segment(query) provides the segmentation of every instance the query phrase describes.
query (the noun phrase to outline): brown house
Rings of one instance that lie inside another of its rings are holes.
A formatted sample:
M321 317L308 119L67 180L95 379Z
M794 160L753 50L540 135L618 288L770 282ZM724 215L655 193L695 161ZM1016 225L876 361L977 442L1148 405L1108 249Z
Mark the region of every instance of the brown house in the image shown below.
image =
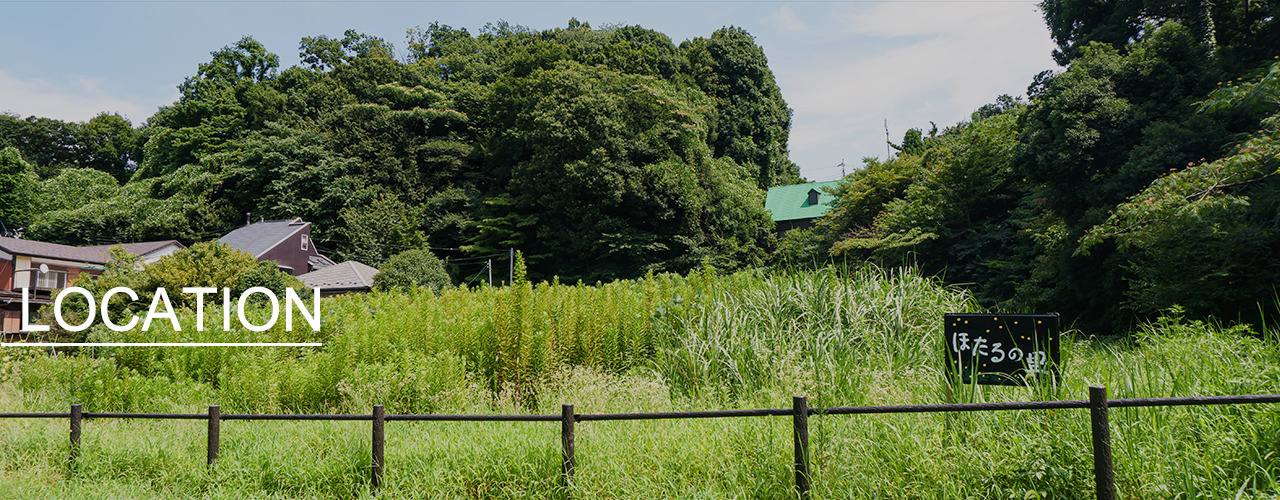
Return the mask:
M281 270L295 276L299 276L315 270L335 265L331 260L319 254L311 240L311 224L296 218L291 220L261 221L238 228L218 240L234 248L250 253L259 261L274 261Z
M40 305L52 303L51 294L55 290L66 288L78 277L85 274L96 276L102 273L109 258L110 248L120 246L130 253L141 256L143 263L152 263L185 247L175 240L78 247L37 241L0 237L0 333L14 333L20 331L22 308L22 289L30 289L28 302L33 310Z

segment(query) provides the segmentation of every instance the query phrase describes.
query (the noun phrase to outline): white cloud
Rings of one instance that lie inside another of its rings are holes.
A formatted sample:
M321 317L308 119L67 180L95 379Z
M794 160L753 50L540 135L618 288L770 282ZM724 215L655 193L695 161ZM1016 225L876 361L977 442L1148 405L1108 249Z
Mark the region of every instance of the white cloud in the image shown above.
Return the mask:
M137 126L154 114L160 104L146 102L134 96L123 97L112 94L101 88L104 78L80 76L71 81L49 81L41 79L23 79L0 71L0 112L14 113L23 117L30 116L46 117L67 121L86 121L103 112L117 113L127 118ZM164 103L174 102L171 98Z
M884 156L884 119L888 118L892 140L900 140L906 128L927 127L930 120L942 127L967 118L972 111L1003 93L1021 95L1036 73L1054 67L1050 54L1053 46L1039 12L1032 5L1015 3L935 2L889 2L869 8L858 6L836 9L829 18L827 28L843 32L842 39L826 42L847 47L801 62L797 59L774 70L794 115L790 144L793 159L814 177L838 176L838 169L816 172L817 168L837 163L842 156L852 165L861 156ZM870 45L876 50L859 50Z
M774 29L781 33L794 33L806 31L806 26L795 14L790 5L784 5L778 10L766 17L766 21L773 25Z

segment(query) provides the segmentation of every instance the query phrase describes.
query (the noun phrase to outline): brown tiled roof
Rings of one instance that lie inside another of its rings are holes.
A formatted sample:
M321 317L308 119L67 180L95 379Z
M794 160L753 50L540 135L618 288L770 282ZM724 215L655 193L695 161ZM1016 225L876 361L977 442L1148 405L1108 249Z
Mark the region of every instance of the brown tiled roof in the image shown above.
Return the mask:
M355 261L347 261L299 276L300 280L309 288L320 288L324 290L366 290L372 288L374 276L379 272L376 268Z
M103 264L109 259L109 249L116 246L122 246L131 253L141 255L162 248L167 245L179 243L175 240L170 240L80 247L30 240L0 237L0 250L12 254L56 259L97 264Z

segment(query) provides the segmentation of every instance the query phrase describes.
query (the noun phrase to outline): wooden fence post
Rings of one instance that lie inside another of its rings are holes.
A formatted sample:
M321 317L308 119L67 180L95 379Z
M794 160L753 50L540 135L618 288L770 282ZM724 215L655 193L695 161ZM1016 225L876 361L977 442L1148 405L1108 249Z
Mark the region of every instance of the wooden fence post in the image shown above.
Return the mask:
M565 487L571 486L576 464L575 459L575 442L574 429L575 423L574 404L562 404L562 410L561 421L562 461L562 475Z
M801 498L810 498L810 473L808 463L808 445L809 441L808 422L809 409L807 403L807 396L794 396L793 401L793 428L795 463L795 487Z
M1095 482L1098 500L1113 500L1115 496L1115 489L1112 462L1107 395L1107 390L1105 386L1090 386L1089 391L1089 397L1091 420L1095 475Z
M69 457L70 467L73 472L75 471L77 459L80 454L81 444L82 421L83 417L82 404L72 404L70 408L70 427L69 432L70 444Z
M208 409L208 428L207 451L207 465L212 466L218 456L219 451L220 431L220 405L211 405Z
M371 487L375 495L382 485L383 481L384 455L385 424L384 405L373 405L372 442L372 466Z

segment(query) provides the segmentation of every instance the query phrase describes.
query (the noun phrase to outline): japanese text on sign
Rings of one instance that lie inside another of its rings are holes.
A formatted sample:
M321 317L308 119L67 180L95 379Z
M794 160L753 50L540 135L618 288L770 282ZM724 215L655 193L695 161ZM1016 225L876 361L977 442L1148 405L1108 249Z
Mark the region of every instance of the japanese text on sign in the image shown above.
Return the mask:
M946 314L943 320L948 350L946 363L951 371L959 375L962 383L999 384L1025 384L1043 375L1056 378L1056 367L1059 359L1058 350L1059 319L1057 315L1018 315Z

